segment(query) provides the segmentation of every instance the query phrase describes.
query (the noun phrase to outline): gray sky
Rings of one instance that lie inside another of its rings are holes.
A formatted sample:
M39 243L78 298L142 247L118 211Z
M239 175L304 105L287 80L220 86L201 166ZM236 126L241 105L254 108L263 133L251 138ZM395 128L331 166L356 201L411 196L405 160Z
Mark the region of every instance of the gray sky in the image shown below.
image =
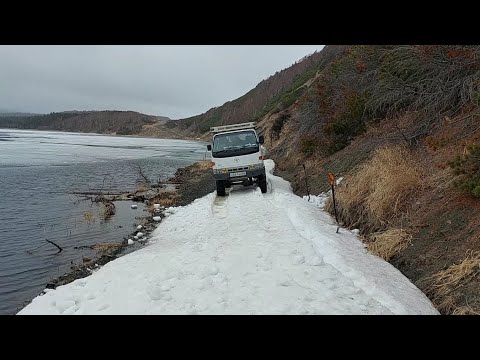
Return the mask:
M306 55L322 49L323 45L283 45L227 46L223 45L169 46L163 45L149 46L0 46L0 111L12 111L45 113L69 110L132 110L148 114L168 116L174 119L200 114L215 106L219 106L246 93L262 80L289 66Z

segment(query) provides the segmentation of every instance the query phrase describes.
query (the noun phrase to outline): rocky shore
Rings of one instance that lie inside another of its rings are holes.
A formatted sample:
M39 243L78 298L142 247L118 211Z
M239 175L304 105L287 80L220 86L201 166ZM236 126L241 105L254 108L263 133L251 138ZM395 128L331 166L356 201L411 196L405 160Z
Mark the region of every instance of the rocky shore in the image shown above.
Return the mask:
M90 275L97 269L115 259L145 246L148 242L149 236L157 227L165 217L169 215L172 207L183 206L187 205L196 199L202 197L215 190L215 183L212 176L209 161L202 161L177 170L173 178L162 184L161 188L145 189L145 191L126 194L114 194L110 201L130 200L142 202L146 205L146 215L137 217L137 227L134 231L117 243L109 244L99 244L87 247L97 252L97 257L90 259L85 257L82 264L72 266L71 271L53 280L46 285L46 289L54 289L59 286L67 284L73 281Z

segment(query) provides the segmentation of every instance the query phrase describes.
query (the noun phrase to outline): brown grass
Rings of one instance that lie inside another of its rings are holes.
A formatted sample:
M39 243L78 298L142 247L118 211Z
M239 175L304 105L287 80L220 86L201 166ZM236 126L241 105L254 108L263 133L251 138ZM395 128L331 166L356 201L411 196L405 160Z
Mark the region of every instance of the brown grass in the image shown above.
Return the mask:
M163 207L167 207L174 206L176 205L179 199L179 194L175 191L176 192L172 191L171 192L167 192L161 193L153 198L149 200L150 204L150 205L146 207L149 212L153 212L154 210L153 204L155 203L159 204Z
M145 192L150 189L144 184L137 186L135 193L136 194L141 192Z
M467 281L472 277L480 273L480 251L473 252L469 250L465 259L461 263L452 265L445 270L439 272L430 277L433 281L432 285L430 286L429 291L435 294L437 297L440 296L444 297L448 295L459 286L462 282Z
M117 250L119 248L123 245L122 244L116 243L104 243L102 244L96 244L91 248L95 251L97 251L103 253Z
M474 310L469 306L461 306L459 307L454 309L452 313L452 315L480 315L480 313Z
M435 303L437 310L438 310L443 314L453 314L458 309L460 309L457 304L454 297L452 296L447 296L440 301L433 299L434 304Z
M95 222L95 217L93 213L89 211L85 211L83 214L83 218L85 222L90 223Z
M198 164L198 168L201 170L206 170L212 168L212 163L209 159L208 161L200 161L195 164Z
M101 202L100 215L104 218L102 219L107 220L116 213L116 209L114 203L109 201L103 201Z
M169 198L161 199L160 201L160 205L165 207L169 207L175 205L177 197L171 197L173 198Z
M371 235L370 238L373 242L368 244L368 250L372 253L382 258L387 261L391 259L393 256L407 248L411 243L412 239L412 235L407 232L403 229L390 229L383 232L376 233Z
M336 196L340 216L342 221L350 226L366 227L374 231L384 230L389 225L397 223L401 216L406 214L412 200L418 189L423 186L421 170L411 152L399 145L381 147L375 151L371 159L361 165L353 176L347 177L342 185L337 189ZM327 204L327 211L332 208L332 204Z

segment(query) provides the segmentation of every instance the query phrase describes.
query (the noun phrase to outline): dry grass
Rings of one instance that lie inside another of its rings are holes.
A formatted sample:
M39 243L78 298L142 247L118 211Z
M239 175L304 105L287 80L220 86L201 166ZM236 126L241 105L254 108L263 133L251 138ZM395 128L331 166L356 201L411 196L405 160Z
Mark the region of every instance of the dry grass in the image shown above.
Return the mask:
M108 201L105 201L101 202L101 207L99 211L104 220L107 220L116 213L116 209L114 204L113 203L113 202Z
M465 259L461 263L452 265L448 268L433 275L429 279L434 280L427 292L434 293L436 297L446 297L454 290L464 282L467 281L474 276L480 274L480 251L473 252L469 250Z
M137 186L135 193L135 194L145 192L149 190L149 186L148 188L145 184L140 184L142 185Z
M102 244L96 244L91 248L95 251L101 252L102 253L114 251L116 250L122 246L122 244L116 243L104 243Z
M375 151L372 158L361 165L353 176L348 177L337 190L336 195L340 217L343 222L350 226L356 226L370 229L374 231L384 230L389 225L397 223L399 218L406 213L416 193L423 185L421 170L411 152L399 145L381 147ZM327 211L331 208L331 204L327 205Z
M95 217L93 213L89 211L85 211L83 214L83 218L85 222L90 223L95 222Z
M444 314L461 315L480 315L480 308L473 309L468 302L467 296L460 296L466 293L459 288L466 285L476 276L480 275L480 251L467 251L465 259L458 264L452 265L446 269L439 272L420 281L420 283L425 284L425 292L436 306L439 311Z
M452 296L447 296L440 301L433 299L434 304L435 303L437 310L441 312L443 314L453 314L458 309L460 309L457 304L454 297Z
M170 197L172 198L168 198L162 199L159 201L161 206L165 207L169 207L175 205L177 197Z
M412 235L407 232L403 229L389 229L389 230L371 235L370 238L373 242L368 244L368 250L372 253L382 258L387 261L391 259L393 256L407 248L411 243L412 239Z
M480 315L480 313L474 310L469 306L462 306L455 308L452 313L452 315Z
M163 207L167 207L174 206L176 205L179 199L179 195L177 192L171 191L173 192L167 192L161 193L153 198L154 199L150 199L150 205L146 207L148 211L153 212L154 210L153 204L155 203L159 204Z
M198 164L198 168L201 170L206 170L212 168L212 163L209 159L208 161L200 161L195 164Z

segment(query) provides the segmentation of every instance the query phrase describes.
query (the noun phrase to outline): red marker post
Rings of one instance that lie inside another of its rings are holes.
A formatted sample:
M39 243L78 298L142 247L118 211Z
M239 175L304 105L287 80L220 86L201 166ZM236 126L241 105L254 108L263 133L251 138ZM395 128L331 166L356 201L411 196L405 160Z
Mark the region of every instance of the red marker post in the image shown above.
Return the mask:
M335 195L335 178L333 174L334 173L328 172L329 182L331 186L333 202L334 209L334 213L337 224L337 228L336 233L338 233L339 229L339 223L337 213Z

